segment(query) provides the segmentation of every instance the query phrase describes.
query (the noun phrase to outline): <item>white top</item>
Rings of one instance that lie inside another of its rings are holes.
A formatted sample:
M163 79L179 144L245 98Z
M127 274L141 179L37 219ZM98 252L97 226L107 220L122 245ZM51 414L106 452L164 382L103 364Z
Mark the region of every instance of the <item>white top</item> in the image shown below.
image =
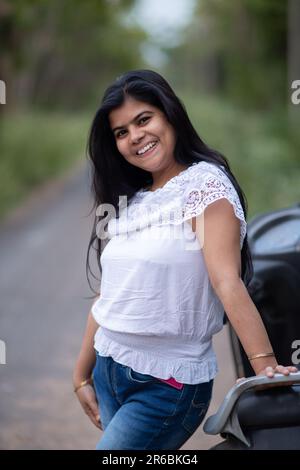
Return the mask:
M101 255L102 274L99 299L92 306L92 314L100 326L95 335L95 348L101 355L112 356L115 361L128 366L139 372L165 379L173 377L179 382L194 384L208 381L215 377L218 370L216 359L212 346L212 336L222 329L224 310L210 283L201 245L187 220L202 213L208 205L225 197L232 205L235 215L240 221L240 247L242 248L247 226L237 192L227 175L214 164L205 162L195 163L170 180L162 187L152 192L143 190L137 192L128 206L120 210L120 219L111 218L108 224L108 241Z

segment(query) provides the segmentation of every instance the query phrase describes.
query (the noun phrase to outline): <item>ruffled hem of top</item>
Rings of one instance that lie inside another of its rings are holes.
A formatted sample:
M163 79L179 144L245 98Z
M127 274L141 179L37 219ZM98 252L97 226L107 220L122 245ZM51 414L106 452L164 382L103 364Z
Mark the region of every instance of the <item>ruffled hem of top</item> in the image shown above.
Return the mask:
M119 344L102 334L95 343L95 348L101 356L111 356L116 362L129 367L139 373L151 375L158 378L165 379L174 378L179 382L187 384L195 384L207 382L214 378L218 372L218 367L215 355L207 357L202 362L196 362L185 360L172 360L152 352L150 353L146 351L132 349Z

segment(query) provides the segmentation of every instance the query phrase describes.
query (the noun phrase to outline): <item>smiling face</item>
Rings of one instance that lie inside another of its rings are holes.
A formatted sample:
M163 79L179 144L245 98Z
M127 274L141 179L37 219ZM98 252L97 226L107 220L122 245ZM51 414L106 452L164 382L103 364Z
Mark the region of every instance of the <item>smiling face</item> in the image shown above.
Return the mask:
M119 107L110 112L109 117L110 126L114 134L117 147L119 151L129 163L143 169L153 173L160 171L174 164L174 151L176 140L175 131L163 113L160 109L149 104L130 97Z

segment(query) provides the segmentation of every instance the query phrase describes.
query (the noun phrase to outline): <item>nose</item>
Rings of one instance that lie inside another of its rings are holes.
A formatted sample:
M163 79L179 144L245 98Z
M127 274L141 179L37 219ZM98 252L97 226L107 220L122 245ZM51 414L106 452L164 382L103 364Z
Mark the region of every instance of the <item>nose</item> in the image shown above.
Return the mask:
M130 141L132 144L139 143L140 141L144 136L144 131L141 129L137 127L134 127L133 129L132 127L130 131L129 129Z

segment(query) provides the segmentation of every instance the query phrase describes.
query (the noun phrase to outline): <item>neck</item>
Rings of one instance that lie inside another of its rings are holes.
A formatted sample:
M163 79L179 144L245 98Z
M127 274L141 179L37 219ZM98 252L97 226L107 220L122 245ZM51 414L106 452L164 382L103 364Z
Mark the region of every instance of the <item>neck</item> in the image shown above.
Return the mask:
M152 173L153 183L149 190L153 191L163 186L172 178L176 176L182 171L188 168L188 165L184 165L176 163L171 166L170 166L166 169L155 172Z

